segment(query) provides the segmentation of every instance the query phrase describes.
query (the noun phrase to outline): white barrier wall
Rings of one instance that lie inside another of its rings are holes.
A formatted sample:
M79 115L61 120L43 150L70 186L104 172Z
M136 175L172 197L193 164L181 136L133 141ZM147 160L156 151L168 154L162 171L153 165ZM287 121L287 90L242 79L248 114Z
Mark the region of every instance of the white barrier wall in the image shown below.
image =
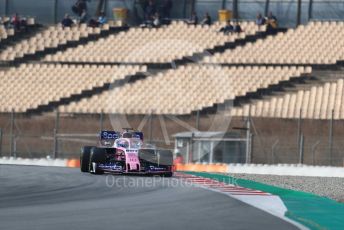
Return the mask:
M226 172L230 174L233 173L251 174L272 175L304 176L325 177L339 177L344 178L344 167L316 166L303 165L293 164L280 164L276 165L256 164L230 164L226 165L222 164L189 164L181 165L181 164L176 166L177 171L193 171L220 172ZM39 159L30 159L1 157L0 160L0 164L15 165L49 166L68 167L79 167L79 159L49 159L45 158ZM216 170L217 166L221 168L221 170Z
M51 166L66 167L67 165L67 161L69 160L63 159L49 159L45 158L37 159L29 159L17 158L9 157L11 158L4 157L2 158L0 158L0 164L13 165L22 165L41 166Z
M228 173L232 173L255 174L285 175L294 176L304 176L325 177L344 177L344 167L317 166L302 165L294 164L264 165L262 164L228 164Z

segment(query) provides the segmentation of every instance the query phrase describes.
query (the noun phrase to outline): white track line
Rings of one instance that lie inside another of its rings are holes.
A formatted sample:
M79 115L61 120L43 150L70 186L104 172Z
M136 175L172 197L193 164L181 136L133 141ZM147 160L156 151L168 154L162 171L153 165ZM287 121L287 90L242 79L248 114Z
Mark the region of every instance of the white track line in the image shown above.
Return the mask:
M285 216L287 209L280 197L269 193L257 190L254 190L217 181L212 179L199 177L192 175L180 173L176 172L175 176L179 177L180 179L188 181L192 183L196 186L208 190L226 195L252 206L264 211L285 221L292 224L302 230L307 230L307 228L299 223L290 219Z

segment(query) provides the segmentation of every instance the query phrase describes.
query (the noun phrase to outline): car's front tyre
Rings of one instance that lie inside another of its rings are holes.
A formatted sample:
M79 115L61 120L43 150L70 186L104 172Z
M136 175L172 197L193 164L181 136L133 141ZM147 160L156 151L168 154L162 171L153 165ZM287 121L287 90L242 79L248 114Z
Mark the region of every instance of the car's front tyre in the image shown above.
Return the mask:
M93 174L103 174L104 172L103 170L99 168L100 163L101 164L104 164L106 159L105 152L105 150L101 148L93 147L90 152L89 168L89 172Z
M80 157L80 168L81 172L89 172L89 167L90 155L91 149L94 147L92 146L85 146L81 148Z

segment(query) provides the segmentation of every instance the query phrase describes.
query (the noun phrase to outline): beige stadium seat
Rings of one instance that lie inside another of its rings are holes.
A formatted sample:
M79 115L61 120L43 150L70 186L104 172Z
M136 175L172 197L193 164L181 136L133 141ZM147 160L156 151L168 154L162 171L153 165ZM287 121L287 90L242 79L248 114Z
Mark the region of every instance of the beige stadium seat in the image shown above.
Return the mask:
M77 26L72 28L63 28L59 25L56 26L50 26L43 30L43 31L36 34L28 40L23 40L16 44L15 48L11 47L12 46L8 47L0 53L0 61L12 61L16 57L20 58L27 54L34 54L38 51L43 51L48 48L56 48L60 45L66 44L70 41L79 41L82 37L86 38L92 34L100 34L103 28L88 28L84 25ZM6 30L8 36L14 35L14 29ZM55 61L59 59L54 55L47 58L50 61ZM0 29L0 38L3 38L2 33ZM90 31L90 33L87 32Z
M275 36L269 36L263 40L259 40L254 43L249 43L242 47L238 47L233 50L228 50L219 56L205 59L204 62L209 63L252 63L267 64L271 63L280 64L333 64L339 60L343 60L343 42L341 34L344 28L344 23L336 23L332 22L316 23L313 22L306 26L300 26L296 29L290 29L285 33L280 33Z
M57 56L68 61L72 60L78 62L102 62L153 63L165 63L188 56L192 55L225 43L233 41L238 38L236 34L232 34L227 36L217 32L219 29L216 24L210 27L195 26L189 26L184 23L173 23L169 26L159 29L154 28L150 29L132 28L126 32L121 32L115 36L113 35L95 42L90 42L84 46L80 46L76 48L70 49ZM79 37L88 36L84 33L92 34L101 32L98 27L96 30L88 29L82 30ZM244 23L243 28L246 34L240 34L241 39L248 34L253 34L257 32L259 28L254 28L250 30L246 30ZM44 59L46 61L55 60L55 56ZM83 51L83 55L79 54ZM247 23L248 27L251 24ZM94 55L100 58L95 58Z
M110 107L118 113L145 114L153 112L159 114L184 114L210 107L217 103L222 103L227 100L233 100L235 97L245 95L249 92L254 92L262 86L259 83L258 79L263 80L265 85L275 84L279 82L274 78L281 79L280 74L288 69L288 67L277 68L255 67L257 68L245 67L231 67L188 65L160 73L153 77L148 77L143 80L128 84L122 87L107 91L96 97L92 97L81 101L76 105L70 105L69 111L76 113L81 113L85 110L80 110L79 108L87 107L90 111L96 111L100 108L106 110L105 105ZM267 116L271 111L269 102L264 103L258 103L255 109L255 113L260 116ZM237 111L236 114L243 114L248 113L247 108L242 111ZM117 100L108 100L114 94ZM285 72L291 77L290 72ZM283 75L283 80L287 77ZM140 70L139 67L136 71Z
M13 108L15 112L24 112L30 109L34 109L41 105L46 105L53 101L58 101L64 98L68 98L73 95L80 94L86 90L90 90L96 87L101 87L108 83L112 83L116 80L124 79L128 75L135 75L140 68L139 66L114 66L108 67L91 65L77 66L73 65L49 64L23 64L16 68L11 68L7 71L1 72L0 96L1 112L7 112L8 108ZM65 109L69 111L67 107Z
M267 101L259 101L253 106L257 105L257 112L252 114L252 116L270 117L274 114L272 117L281 118L290 118L297 119L300 115L300 109L301 111L301 117L305 119L331 119L333 110L334 119L343 119L343 107L342 103L344 95L343 92L343 79L339 79L333 82L328 82L321 85L313 86L308 89L295 92L286 93L285 95L271 98ZM239 107L240 108L234 108L233 114L236 114L243 109ZM267 114L260 112L263 106L263 110L268 110L270 114Z

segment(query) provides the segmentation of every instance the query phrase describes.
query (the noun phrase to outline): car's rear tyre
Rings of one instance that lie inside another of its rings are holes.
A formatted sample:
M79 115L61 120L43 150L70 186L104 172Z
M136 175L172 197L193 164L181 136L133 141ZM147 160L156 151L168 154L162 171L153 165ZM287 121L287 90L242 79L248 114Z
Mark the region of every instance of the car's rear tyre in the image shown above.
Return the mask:
M80 168L81 172L89 172L89 166L90 156L90 152L93 147L94 146L85 146L81 148L80 157Z
M99 166L99 164L104 164L106 159L106 155L105 157L106 152L105 149L94 147L92 147L90 153L89 168L89 172L93 174L102 174L105 172L97 166Z
M158 159L156 151L153 149L141 149L139 152L139 156L140 162L142 165L146 165L151 163L152 164L158 164L157 158Z
M172 166L173 164L173 155L172 151L168 150L158 150L159 158L159 164L161 165L168 166Z
M167 167L165 168L171 169L173 166L173 155L172 151L168 150L159 150L158 152L160 160L160 165ZM173 176L173 172L169 171L165 173L164 172L162 176L165 177L171 177Z

